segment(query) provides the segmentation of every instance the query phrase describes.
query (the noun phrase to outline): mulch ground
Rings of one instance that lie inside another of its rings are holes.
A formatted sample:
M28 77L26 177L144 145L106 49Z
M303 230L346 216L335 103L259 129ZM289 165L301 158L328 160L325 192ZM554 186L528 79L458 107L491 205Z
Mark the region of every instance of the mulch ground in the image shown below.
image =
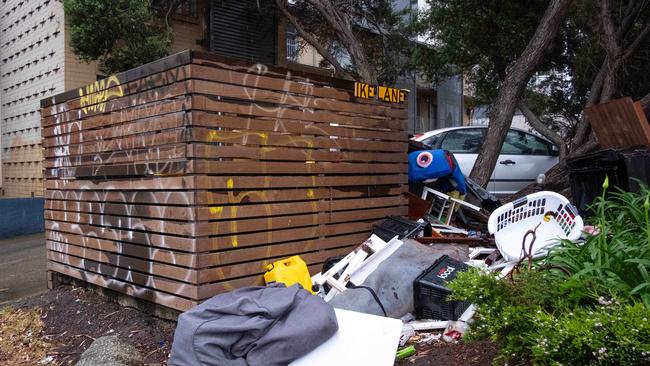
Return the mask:
M90 290L77 287L63 286L40 295L25 298L10 305L15 309L21 309L21 316L26 319L16 326L33 327L34 331L29 333L31 338L26 340L18 338L18 346L25 349L25 354L33 356L27 361L15 362L0 350L0 365L74 365L82 354L90 345L94 339L105 335L118 334L127 339L139 350L149 365L165 365L168 359L176 323L151 316L138 310L122 306ZM417 354L395 364L400 366L423 365L441 365L486 366L491 365L497 351L495 346L488 342L448 344L441 341L429 344L425 343L416 344ZM35 319L29 320L29 313Z
M118 334L127 339L141 352L147 364L156 365L166 364L170 350L176 323L151 316L132 308L124 307L87 289L63 286L39 295L23 299L11 305L18 309L38 309L43 323L43 337L55 345L56 351L47 353L53 360L48 364L57 365L74 365L78 360L82 352L88 348L94 339L105 335Z
M401 366L439 365L446 366L458 365L467 366L490 366L497 353L497 350L494 344L485 340L484 342L466 343L461 342L453 344L443 342L430 344L419 344L415 346L417 354L401 361L395 364Z

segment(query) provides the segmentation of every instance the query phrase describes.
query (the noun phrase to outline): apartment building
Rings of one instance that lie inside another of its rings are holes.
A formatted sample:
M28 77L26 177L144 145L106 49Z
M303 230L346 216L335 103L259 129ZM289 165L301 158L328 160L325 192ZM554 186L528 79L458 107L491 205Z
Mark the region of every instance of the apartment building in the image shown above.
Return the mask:
M0 174L3 178L1 187L3 195L14 197L36 195L41 195L43 183L39 101L50 95L62 92L66 89L64 70L66 63L65 39L62 3L52 0L3 0L0 6L0 143L2 167Z
M97 63L84 63L77 58L69 45L70 34L66 26L62 0L0 0L0 197L18 197L41 196L43 192L43 175L40 118L40 100L56 94L94 82L101 77ZM268 0L190 0L183 3L172 17L172 25L174 36L170 54L190 48L197 49L256 62L286 65L286 37L284 31L285 24L273 9L275 2Z

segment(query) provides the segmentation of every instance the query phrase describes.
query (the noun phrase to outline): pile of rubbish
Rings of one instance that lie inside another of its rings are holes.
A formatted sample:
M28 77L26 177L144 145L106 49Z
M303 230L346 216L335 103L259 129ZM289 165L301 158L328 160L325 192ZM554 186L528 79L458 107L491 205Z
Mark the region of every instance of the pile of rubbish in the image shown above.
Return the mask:
M267 286L244 288L216 296L180 316L171 353L170 365L202 364L209 365L349 365L356 364L393 365L395 361L415 355L414 343L457 342L472 325L474 305L467 303L446 300L451 292L447 285L460 273L473 267L505 276L520 266L531 265L533 259L544 257L550 248L562 239L579 240L583 230L583 219L565 197L553 192L538 192L504 205L482 188L463 176L453 155L445 150L415 149L409 153L409 217L389 217L375 227L370 237L346 256L329 258L320 272L311 277L304 261L298 255L278 261L268 267L265 276Z

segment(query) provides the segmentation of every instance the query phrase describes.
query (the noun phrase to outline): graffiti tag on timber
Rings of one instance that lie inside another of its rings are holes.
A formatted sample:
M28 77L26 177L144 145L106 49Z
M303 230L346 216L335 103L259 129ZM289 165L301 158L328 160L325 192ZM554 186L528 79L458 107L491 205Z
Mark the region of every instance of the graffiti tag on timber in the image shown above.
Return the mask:
M106 102L113 97L120 97L124 96L124 90L119 80L116 75L111 75L110 77L95 82L79 89L80 105L83 113L85 114L89 111L98 112L105 112Z

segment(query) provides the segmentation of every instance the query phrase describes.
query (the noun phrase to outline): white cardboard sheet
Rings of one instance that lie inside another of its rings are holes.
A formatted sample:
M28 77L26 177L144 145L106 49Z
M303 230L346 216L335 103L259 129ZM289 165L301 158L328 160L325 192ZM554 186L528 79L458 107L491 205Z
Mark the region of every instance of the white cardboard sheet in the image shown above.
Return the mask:
M357 366L362 365L385 366L393 366L403 323L398 319L394 319L345 310L335 309L339 328L335 335L310 353L291 363L290 366Z

